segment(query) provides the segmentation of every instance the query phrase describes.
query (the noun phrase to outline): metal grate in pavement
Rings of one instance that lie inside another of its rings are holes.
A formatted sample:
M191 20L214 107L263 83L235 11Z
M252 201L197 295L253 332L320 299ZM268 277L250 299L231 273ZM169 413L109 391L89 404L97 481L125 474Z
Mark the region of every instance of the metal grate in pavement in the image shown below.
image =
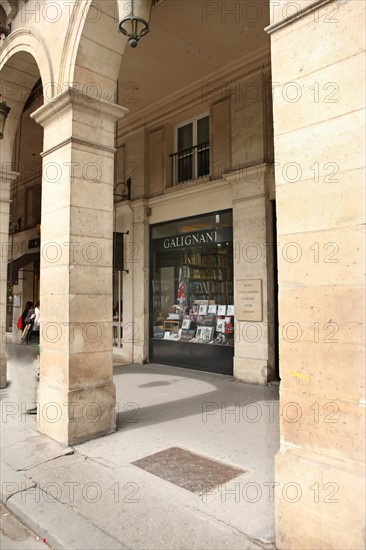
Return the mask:
M201 495L214 487L222 484L246 472L247 471L205 457L184 449L177 447L172 447L165 450L143 458L133 462L132 464L153 474L161 478L196 494Z

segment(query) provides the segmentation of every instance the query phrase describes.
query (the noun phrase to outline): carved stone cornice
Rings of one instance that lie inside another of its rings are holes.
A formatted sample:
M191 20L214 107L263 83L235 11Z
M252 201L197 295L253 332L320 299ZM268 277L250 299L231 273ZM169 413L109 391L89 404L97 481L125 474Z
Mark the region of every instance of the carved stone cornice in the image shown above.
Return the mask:
M283 18L279 21L275 22L264 29L268 34L272 34L280 29L289 25L295 21L305 16L322 7L326 4L335 1L333 0L315 0L311 3L310 1L304 8L301 8L297 11Z
M95 115L101 118L115 122L123 117L128 110L125 107L99 99L95 97L86 95L75 88L69 87L66 91L58 95L48 103L44 104L30 115L39 125L46 126L62 115L71 108L80 111L84 112L89 115Z
M17 172L12 171L5 168L1 168L0 166L0 183L3 182L11 182L15 180L20 174Z

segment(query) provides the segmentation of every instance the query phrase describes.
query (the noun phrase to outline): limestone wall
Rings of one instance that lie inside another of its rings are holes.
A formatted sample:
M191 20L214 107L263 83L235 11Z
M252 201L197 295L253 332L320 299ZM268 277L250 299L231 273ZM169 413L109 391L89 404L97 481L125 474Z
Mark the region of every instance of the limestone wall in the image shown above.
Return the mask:
M279 317L281 396L281 449L277 457L277 547L281 549L326 548L361 548L364 544L364 409L364 242L363 238L364 206L364 2L345 2L309 2L300 4L306 11L291 10L295 17L285 16L274 1L272 6L275 16L274 26L270 27L272 43L272 70L274 94L274 121L276 189L278 229Z

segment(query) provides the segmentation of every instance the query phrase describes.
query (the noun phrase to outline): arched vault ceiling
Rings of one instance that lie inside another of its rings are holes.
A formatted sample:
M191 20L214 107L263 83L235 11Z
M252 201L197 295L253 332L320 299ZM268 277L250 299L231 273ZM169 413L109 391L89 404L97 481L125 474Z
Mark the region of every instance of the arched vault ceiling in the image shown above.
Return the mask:
M1 69L1 88L2 99L11 108L6 125L6 138L2 144L4 157L8 161L12 158L13 152L13 147L16 133L24 106L34 86L41 76L36 62L33 56L29 53L21 51L16 53L9 58Z
M137 101L125 103L131 112L135 112L182 89L191 82L213 74L228 63L232 63L260 48L269 48L269 38L264 29L269 23L269 6L268 1L226 3L222 2L202 2L198 0L166 0L157 5L152 14L149 34L141 39L136 49L126 48L119 74L119 103L124 104L127 95L133 90L133 86L138 87L138 93L134 96ZM238 12L230 14L225 11L225 5L230 6L236 4ZM209 14L208 9L214 12Z

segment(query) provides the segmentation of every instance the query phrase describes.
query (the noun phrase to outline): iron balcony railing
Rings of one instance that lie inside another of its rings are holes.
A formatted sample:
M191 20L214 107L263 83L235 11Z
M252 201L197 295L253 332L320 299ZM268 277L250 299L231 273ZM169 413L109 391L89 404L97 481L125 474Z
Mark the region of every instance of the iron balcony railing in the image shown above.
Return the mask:
M182 183L200 178L209 174L210 165L209 160L209 142L208 142L168 155L172 158L173 184L178 185Z

